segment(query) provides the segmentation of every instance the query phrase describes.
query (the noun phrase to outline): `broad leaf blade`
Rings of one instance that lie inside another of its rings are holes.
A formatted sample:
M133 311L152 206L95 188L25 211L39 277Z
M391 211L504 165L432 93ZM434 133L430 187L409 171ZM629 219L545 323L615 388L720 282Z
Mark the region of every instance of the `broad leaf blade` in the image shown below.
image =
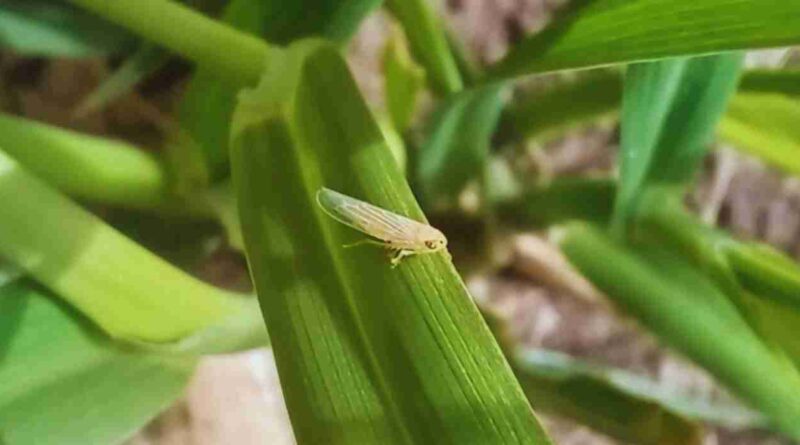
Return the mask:
M572 7L574 11L539 34L529 37L510 51L490 72L489 79L503 79L528 74L567 69L583 68L688 55L701 55L741 49L786 46L800 43L800 29L795 25L800 18L800 1L796 0L639 0L595 0L580 2Z
M291 419L299 443L397 443L433 441L495 443L547 443L545 437L499 349L445 254L428 254L405 259L396 269L390 268L384 253L374 248L343 249L341 245L364 237L327 216L314 200L317 191L322 185L418 220L425 221L335 46L313 41L290 46L282 62L271 65L258 89L243 94L234 121L232 161L248 258L272 342Z
M83 318L26 282L20 282L0 288L0 407L0 429L4 443L15 444L19 443L54 444L59 443L104 444L121 442L180 396L194 369L196 358L159 356L140 353L114 344Z

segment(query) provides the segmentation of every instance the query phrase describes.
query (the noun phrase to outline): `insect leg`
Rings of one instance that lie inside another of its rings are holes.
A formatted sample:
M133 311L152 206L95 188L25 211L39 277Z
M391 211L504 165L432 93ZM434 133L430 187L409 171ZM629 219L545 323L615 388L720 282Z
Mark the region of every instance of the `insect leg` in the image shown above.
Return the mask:
M394 268L397 266L404 257L413 255L415 252L410 250L400 249L396 249L393 253L390 259L391 267Z

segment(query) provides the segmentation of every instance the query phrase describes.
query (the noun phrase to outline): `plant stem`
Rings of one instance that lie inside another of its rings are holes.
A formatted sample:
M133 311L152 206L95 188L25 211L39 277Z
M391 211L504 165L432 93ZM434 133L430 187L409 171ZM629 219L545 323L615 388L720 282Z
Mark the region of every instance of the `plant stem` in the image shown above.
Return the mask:
M646 246L634 250L615 242L609 237L587 225L575 224L568 226L560 244L570 261L598 287L667 342L714 373L714 375L771 418L778 429L796 439L800 437L800 425L796 422L800 415L800 398L797 391L800 385L796 370L786 366L785 362L757 336L723 293L687 262ZM775 385L773 381L781 381L782 385Z
M150 342L168 342L178 340L203 328L222 323L242 309L242 300L234 294L220 290L192 278L127 238L28 173L9 157L0 151L0 199L4 204L0 209L0 254L20 267L84 313L112 336L130 340Z
M157 158L146 152L124 142L90 136L21 118L0 114L0 147L31 171L62 190L79 197L104 203L117 204L133 207L153 207L164 203L168 194L168 178L165 170Z
M271 49L264 41L219 23L176 2L162 0L69 0L75 4L81 6L146 38L167 47L205 67L214 71L221 77L240 85L254 84L259 78Z
M387 6L398 21L402 24L414 55L425 68L432 88L441 95L447 95L455 93L463 89L463 81L443 28L435 13L427 0L387 0Z

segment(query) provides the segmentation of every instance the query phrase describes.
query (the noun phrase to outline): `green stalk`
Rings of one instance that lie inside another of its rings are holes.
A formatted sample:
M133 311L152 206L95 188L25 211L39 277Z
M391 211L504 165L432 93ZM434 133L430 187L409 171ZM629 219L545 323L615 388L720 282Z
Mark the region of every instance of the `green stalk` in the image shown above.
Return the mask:
M169 183L168 176L161 162L150 154L125 142L90 136L21 118L0 114L0 146L29 170L69 194L99 202L141 208L147 208L163 205L167 199Z
M179 3L165 0L71 0L71 2L129 29L152 41L169 48L200 65L212 70L221 77L240 85L254 84L259 79L270 52L270 48L264 41L221 24Z
M454 94L463 89L463 81L455 58L452 52L443 28L435 12L431 8L430 2L426 0L387 0L387 6L398 21L402 24L414 55L419 62L425 67L431 87L438 93L442 95Z
M723 293L690 265L679 258L649 246L643 246L635 251L622 246L588 225L569 225L560 244L570 261L598 287L668 343L711 371L715 376L772 419L776 427L794 438L800 438L800 390L800 380L795 369L766 345L750 327Z
M243 300L231 293L217 289L192 278L124 236L28 173L4 153L0 152L0 201L4 203L0 210L0 254L28 272L32 276L76 307L114 337L147 342L168 342L181 339L203 328L222 323L242 309Z

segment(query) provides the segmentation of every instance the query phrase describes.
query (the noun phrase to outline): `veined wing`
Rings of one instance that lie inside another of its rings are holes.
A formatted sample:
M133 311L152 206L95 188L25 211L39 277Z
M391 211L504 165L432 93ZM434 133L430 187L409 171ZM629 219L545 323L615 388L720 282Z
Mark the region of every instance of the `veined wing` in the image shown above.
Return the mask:
M320 206L325 212L338 221L359 231L378 239L396 244L410 247L420 244L424 245L424 240L418 239L420 231L417 227L426 225L419 222L383 209L368 203L326 188L321 188L317 193L317 200Z

